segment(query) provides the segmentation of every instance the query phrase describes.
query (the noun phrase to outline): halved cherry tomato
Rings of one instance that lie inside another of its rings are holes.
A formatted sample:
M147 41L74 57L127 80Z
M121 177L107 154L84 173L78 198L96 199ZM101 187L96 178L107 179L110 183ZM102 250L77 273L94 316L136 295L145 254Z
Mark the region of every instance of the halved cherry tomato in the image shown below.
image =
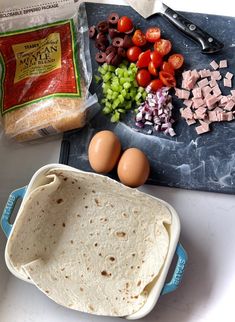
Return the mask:
M155 79L151 81L149 85L152 91L156 92L157 90L163 87L163 82L159 79Z
M145 35L141 30L137 29L134 34L132 38L132 41L134 45L139 46L144 46L147 42Z
M132 21L129 17L125 16L121 17L118 21L117 28L119 32L127 32L131 30L132 30L133 26L133 22Z
M174 69L178 69L183 65L184 61L184 57L180 54L175 54L171 55L168 59L168 62L171 64Z
M161 69L163 71L169 73L173 75L175 74L174 68L172 66L169 62L163 62Z
M146 34L146 38L148 42L152 42L153 43L157 41L161 36L161 32L160 28L156 27L151 27L147 29Z
M152 51L148 50L144 52L143 52L140 54L137 62L136 65L139 68L148 67L149 64L151 60L150 56L151 52Z
M139 56L142 52L142 51L139 47L135 46L131 47L127 50L127 56L128 60L132 62L136 62L137 61Z
M155 67L154 63L152 62L154 61L150 61L149 66L148 64L148 69L151 75L156 76L158 75L157 70Z
M160 79L165 86L170 87L175 87L176 85L176 81L173 75L169 73L162 71L160 71L159 74Z
M144 87L148 86L149 82L150 84L151 79L151 75L148 70L144 69L142 69L138 71L136 78L138 85Z
M151 52L150 56L151 60L153 63L155 67L156 68L160 67L162 64L162 56L156 51L152 51L154 52Z
M167 55L171 50L172 46L172 45L170 41L165 39L160 39L156 41L154 45L154 50L155 50L161 54L163 56Z

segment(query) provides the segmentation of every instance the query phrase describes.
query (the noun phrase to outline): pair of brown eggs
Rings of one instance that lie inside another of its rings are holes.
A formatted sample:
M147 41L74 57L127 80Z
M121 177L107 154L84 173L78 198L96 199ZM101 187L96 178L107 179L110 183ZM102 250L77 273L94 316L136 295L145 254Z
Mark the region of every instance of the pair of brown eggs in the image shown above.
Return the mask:
M88 156L90 164L93 170L98 173L105 174L111 172L117 164L117 173L120 180L124 184L131 187L137 187L145 183L148 178L150 170L150 167L148 159L142 151L136 148L130 148L124 151L124 152L121 156L121 144L119 139L112 131L104 130L106 131L101 131L94 135L90 142L88 150Z

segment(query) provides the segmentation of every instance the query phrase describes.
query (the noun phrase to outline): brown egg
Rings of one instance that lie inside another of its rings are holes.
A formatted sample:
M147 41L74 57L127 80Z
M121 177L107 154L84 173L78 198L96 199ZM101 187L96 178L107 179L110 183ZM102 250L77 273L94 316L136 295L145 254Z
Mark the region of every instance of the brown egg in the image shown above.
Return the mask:
M136 148L129 148L124 152L119 161L117 170L119 179L124 184L131 187L137 187L145 183L148 178L150 170L150 167L148 159L142 151Z
M98 173L102 173L104 174L109 172L113 169L117 162L119 158L121 150L121 145L119 140L117 136L111 131L105 130L106 131L101 131L95 134L90 142L88 150L88 158L91 166L93 170L94 170Z

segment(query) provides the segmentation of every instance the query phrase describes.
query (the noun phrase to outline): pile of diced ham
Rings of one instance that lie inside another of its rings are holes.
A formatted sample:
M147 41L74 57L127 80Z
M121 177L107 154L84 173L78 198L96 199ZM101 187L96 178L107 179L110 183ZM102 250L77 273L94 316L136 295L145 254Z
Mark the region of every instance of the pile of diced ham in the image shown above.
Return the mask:
M178 98L183 99L184 107L180 109L181 116L186 119L187 124L190 125L194 124L198 121L200 124L195 128L198 134L201 134L210 131L209 125L213 122L232 121L235 117L235 90L230 90L231 94L226 96L222 94L221 90L217 81L222 79L222 75L218 69L223 68L227 68L227 60L222 60L218 65L216 61L212 61L210 64L214 70L205 69L197 71L198 70L189 70L182 73L183 80L182 81L182 89L175 88L175 94ZM227 72L223 79L223 83L224 87L232 88L232 83L233 73Z

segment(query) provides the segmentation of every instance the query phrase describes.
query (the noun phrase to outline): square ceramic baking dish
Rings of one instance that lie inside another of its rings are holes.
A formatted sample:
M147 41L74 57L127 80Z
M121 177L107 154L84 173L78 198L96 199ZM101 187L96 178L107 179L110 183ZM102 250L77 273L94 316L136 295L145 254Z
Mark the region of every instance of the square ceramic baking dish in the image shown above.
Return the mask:
M139 319L147 315L153 308L156 304L160 295L163 295L171 292L177 289L182 279L187 261L187 253L179 242L180 230L180 222L177 214L173 207L164 201L157 198L155 198L167 207L171 213L172 217L172 224L169 226L168 231L170 238L169 247L166 259L159 276L156 278L146 287L149 293L148 298L144 306L137 312L124 318L131 320ZM80 172L81 171L71 167L59 164L49 164L39 169L32 177L28 185L13 191L9 197L1 218L1 226L7 238L9 238L17 224L19 216L18 216L24 204L26 198L31 191L45 182L45 175L51 168L60 168ZM5 256L6 265L13 275L27 282L31 283L26 277L15 270L10 263L7 244L6 243ZM175 254L177 257L177 261L172 278L171 278L170 282L165 282L171 263ZM10 218L13 212L15 206L18 199L22 199L20 207L14 223L10 225Z

